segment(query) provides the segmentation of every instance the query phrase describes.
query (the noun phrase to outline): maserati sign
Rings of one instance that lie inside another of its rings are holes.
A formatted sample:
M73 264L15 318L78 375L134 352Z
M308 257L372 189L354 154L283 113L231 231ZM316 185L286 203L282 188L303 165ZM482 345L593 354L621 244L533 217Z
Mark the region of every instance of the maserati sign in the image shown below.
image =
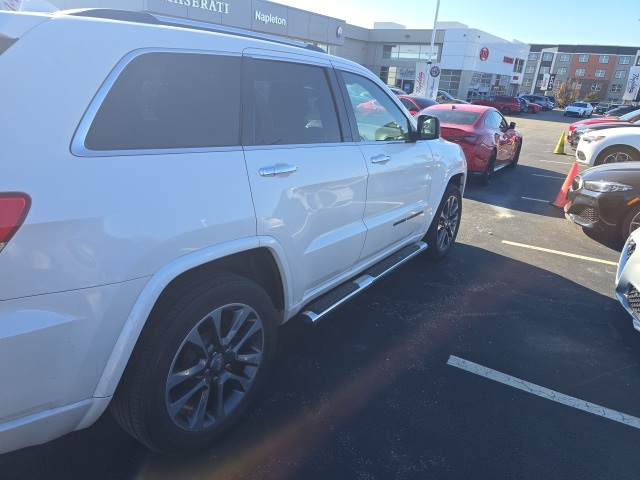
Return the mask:
M223 2L211 0L163 0L167 3L170 3L198 8L204 10L226 14L230 13L229 12L229 4Z

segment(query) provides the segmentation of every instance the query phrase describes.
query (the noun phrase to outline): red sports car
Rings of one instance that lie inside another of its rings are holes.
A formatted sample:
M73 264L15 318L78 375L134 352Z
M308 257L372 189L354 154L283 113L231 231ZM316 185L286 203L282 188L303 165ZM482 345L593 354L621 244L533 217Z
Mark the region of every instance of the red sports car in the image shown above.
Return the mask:
M593 124L599 124L611 122L613 123L626 122L631 124L639 120L640 120L640 110L636 110L619 117L600 117L581 120L573 123L569 125L566 141L571 144L576 127L579 126Z
M506 166L513 167L517 165L522 145L522 135L515 130L515 122L509 123L499 111L492 107L476 105L454 104L443 104L429 107L420 112L439 118L441 127L441 135L444 139L459 144L464 151L467 161L469 174L478 174L481 185L488 185L493 177L494 172Z

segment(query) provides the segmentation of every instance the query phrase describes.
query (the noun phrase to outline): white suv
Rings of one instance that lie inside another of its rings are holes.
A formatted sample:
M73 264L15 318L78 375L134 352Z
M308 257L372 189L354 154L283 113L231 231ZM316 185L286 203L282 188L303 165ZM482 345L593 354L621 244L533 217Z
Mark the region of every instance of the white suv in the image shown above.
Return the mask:
M294 42L256 39L257 33L220 33L220 27L143 13L97 9L46 14L0 12L0 109L3 113L0 188L0 440L0 453L43 442L92 424L108 406L125 430L157 452L175 454L209 445L239 420L265 377L274 354L277 326L295 317L314 322L388 272L423 251L436 260L448 254L458 231L467 166L460 147L439 138L439 120L425 115L415 120L377 77L363 67ZM350 96L348 91L364 91L368 96Z

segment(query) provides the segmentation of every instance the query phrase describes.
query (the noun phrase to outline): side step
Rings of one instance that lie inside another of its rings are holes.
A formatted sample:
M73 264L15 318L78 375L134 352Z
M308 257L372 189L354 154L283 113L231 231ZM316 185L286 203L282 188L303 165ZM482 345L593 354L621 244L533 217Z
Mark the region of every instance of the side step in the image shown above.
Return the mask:
M419 242L407 246L366 270L362 275L357 278L350 280L315 300L310 304L306 308L299 316L303 320L307 322L314 323L346 301L361 292L376 281L415 256L422 252L427 248L427 244L423 242Z

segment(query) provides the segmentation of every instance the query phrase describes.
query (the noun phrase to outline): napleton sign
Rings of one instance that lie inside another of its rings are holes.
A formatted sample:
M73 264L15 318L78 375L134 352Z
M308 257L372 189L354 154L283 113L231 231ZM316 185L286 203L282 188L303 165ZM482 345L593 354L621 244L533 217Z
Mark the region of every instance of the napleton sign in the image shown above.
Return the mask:
M224 2L209 0L164 0L165 2L170 3L193 7L213 12L216 12L225 14L229 14L229 4Z

